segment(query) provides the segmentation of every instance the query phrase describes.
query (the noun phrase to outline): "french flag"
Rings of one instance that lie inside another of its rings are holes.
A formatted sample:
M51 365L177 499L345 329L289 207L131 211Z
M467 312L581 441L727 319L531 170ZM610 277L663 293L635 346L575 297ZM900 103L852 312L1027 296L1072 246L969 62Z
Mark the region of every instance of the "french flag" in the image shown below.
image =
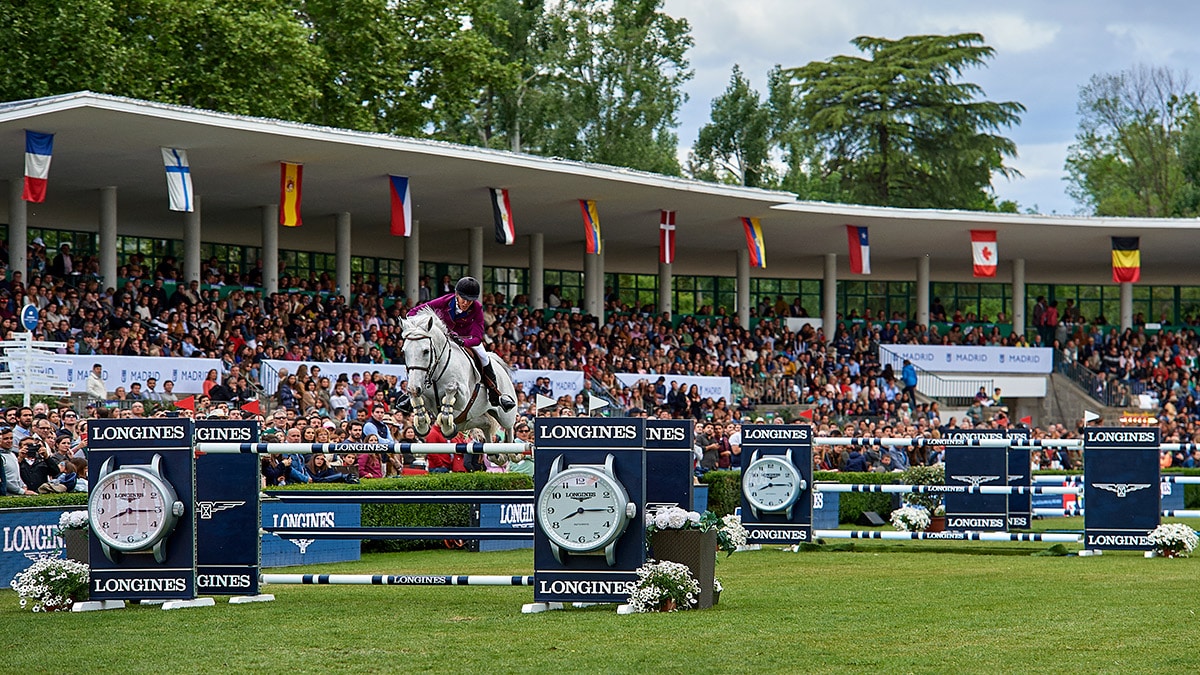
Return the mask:
M54 134L26 130L25 173L23 199L28 202L44 203L52 152Z
M862 227L847 225L848 242L851 273L869 275L871 271L870 266L870 252L867 227Z

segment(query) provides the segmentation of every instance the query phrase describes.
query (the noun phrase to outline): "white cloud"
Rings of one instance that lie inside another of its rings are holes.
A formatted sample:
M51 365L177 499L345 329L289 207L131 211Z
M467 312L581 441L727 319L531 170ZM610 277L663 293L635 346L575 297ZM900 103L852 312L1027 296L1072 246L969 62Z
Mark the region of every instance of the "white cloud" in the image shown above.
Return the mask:
M1177 46L1181 42L1175 32L1166 27L1159 25L1155 26L1135 23L1111 23L1105 26L1105 30L1116 39L1119 46L1131 50L1136 60L1157 64L1168 64L1178 52ZM1185 38L1182 44L1188 44Z
M1061 31L1061 26L1056 23L1028 19L1018 14L1008 13L990 13L988 14L949 16L934 15L928 19L930 25L937 33L966 32L976 32L983 35L986 43L994 48L999 53L1021 53L1035 51L1052 45Z
M1019 156L1006 163L1023 174L1010 180L1000 177L995 178L993 182L997 195L1002 199L1014 200L1024 209L1036 206L1039 212L1066 214L1075 212L1079 206L1065 193L1066 183L1062 180L1069 142L1025 143L1019 146Z

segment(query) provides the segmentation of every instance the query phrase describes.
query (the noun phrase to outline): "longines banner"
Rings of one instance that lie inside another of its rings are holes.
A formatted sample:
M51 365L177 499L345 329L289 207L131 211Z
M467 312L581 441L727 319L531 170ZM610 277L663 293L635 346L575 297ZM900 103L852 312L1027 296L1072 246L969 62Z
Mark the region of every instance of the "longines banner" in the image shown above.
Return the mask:
M913 345L880 345L880 360L882 365L891 364L898 375L904 359L910 360L916 367L927 371L938 372L1036 374L1050 374L1053 364L1053 350L1049 348L942 346Z
M106 390L111 393L119 386L129 389L133 382L142 383L144 393L146 379L152 377L157 380L157 391L161 394L165 380L174 381L174 394L187 395L202 392L203 382L210 370L219 367L220 361L214 358L191 358L78 355L59 355L59 357L71 360L73 365L61 373L62 366L46 366L47 375L54 379L65 380L72 392L86 392L87 379L94 364L100 364Z

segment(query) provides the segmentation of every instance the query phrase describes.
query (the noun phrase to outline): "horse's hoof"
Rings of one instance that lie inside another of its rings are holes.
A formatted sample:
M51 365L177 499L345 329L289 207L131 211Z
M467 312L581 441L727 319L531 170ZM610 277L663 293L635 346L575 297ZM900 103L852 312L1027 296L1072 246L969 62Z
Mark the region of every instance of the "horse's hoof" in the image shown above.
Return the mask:
M422 408L422 412L413 415L413 422L414 428L419 435L423 436L428 433L430 426L430 417L424 413Z
M440 428L444 436L448 438L453 437L457 431L453 416L449 414L439 414L437 418L439 428Z

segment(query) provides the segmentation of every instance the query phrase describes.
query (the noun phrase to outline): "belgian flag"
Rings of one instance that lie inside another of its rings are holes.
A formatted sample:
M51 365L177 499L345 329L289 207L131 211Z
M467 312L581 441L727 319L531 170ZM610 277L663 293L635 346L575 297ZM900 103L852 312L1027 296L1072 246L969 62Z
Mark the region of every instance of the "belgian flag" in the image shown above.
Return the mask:
M1140 281L1140 239L1136 237L1112 237L1112 257L1113 281L1119 283Z

